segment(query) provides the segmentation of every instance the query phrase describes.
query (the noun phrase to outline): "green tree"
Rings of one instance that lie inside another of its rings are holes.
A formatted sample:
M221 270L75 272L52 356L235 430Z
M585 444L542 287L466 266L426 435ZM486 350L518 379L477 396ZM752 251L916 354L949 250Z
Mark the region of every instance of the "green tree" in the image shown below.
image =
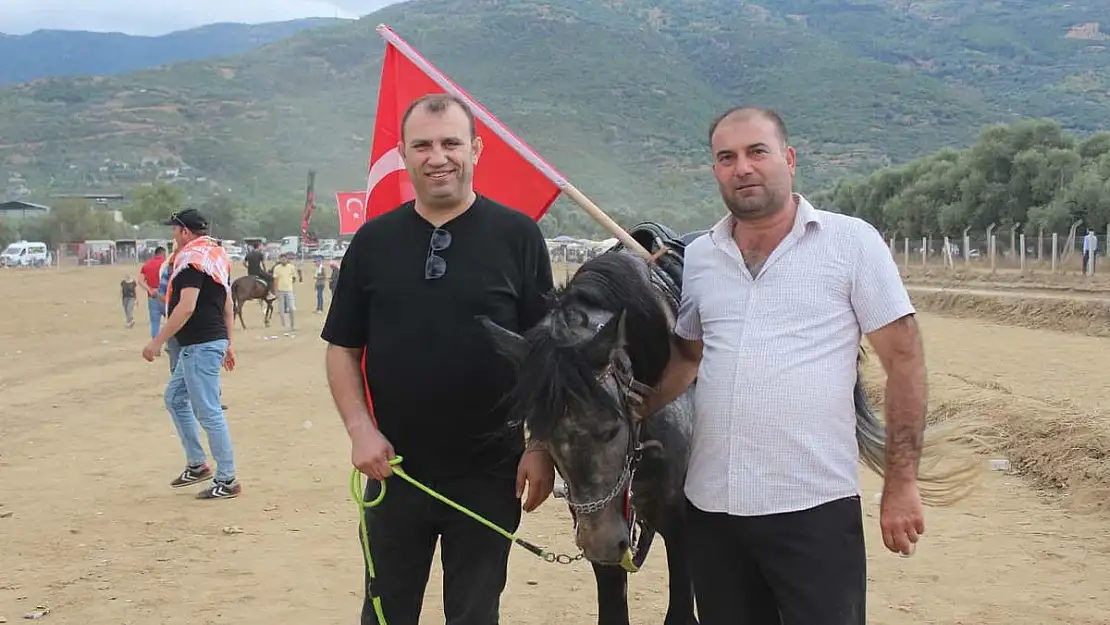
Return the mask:
M173 212L184 209L187 199L185 191L178 187L164 182L155 182L154 185L135 188L132 194L132 203L123 209L122 216L130 224L137 225L149 222L166 220Z

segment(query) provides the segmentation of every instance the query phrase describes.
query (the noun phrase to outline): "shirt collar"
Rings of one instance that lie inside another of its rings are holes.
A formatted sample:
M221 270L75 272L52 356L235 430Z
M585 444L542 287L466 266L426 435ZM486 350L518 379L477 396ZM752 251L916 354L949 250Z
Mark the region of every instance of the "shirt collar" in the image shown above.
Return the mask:
M792 193L798 205L792 232L795 236L800 238L806 233L808 224L815 224L818 229L823 226L824 221L821 215L803 195L796 193ZM717 222L710 231L710 237L714 244L718 246L727 241L732 240L732 230L735 219L729 212Z

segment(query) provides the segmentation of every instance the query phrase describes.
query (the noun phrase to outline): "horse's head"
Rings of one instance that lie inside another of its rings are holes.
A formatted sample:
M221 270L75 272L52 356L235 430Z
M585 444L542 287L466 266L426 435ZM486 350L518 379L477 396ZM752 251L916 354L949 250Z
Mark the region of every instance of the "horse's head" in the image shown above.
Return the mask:
M588 560L599 563L616 564L629 552L631 537L630 489L638 448L638 419L634 413L638 390L625 344L625 311L617 314L577 302L564 302L557 305L539 324L522 336L483 318L500 354L516 365L519 377L511 398L516 415L528 429L532 439L545 445L567 485L567 501L576 519L576 541Z

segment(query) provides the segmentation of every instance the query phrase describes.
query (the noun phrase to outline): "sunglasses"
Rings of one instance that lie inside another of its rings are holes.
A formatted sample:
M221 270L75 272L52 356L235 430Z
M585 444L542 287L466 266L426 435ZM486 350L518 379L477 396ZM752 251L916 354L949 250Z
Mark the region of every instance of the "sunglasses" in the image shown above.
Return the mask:
M450 232L439 228L435 228L432 233L430 241L428 254L425 265L425 280L437 279L443 276L446 272L447 267L446 260L435 253L448 249L451 244L452 240Z

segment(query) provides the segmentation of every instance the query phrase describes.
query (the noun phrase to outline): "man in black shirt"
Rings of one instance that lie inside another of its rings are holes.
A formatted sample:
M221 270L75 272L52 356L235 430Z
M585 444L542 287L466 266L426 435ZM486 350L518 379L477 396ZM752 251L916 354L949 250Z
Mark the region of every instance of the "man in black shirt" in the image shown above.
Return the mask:
M252 249L244 256L244 264L247 270L247 275L254 276L262 279L266 285L267 291L271 289L272 274L266 270L264 262L265 258L261 248L261 242L255 242Z
M545 240L536 223L526 215L475 194L472 185L473 168L482 146L466 103L446 95L430 95L413 102L403 119L400 148L417 198L361 226L347 250L321 338L329 343L326 360L330 389L352 442L352 463L371 479L365 492L368 501L378 497L380 481L392 474L388 461L399 453L410 475L511 532L518 528L525 483L529 494L523 509L532 511L550 495L554 480L554 463L543 449L524 449L523 432L509 427L503 398L515 382L513 370L498 355L477 317L483 314L507 328L523 333L545 314L544 295L554 286ZM493 625L498 622L499 600L506 581L509 541L400 480L391 480L386 498L365 514L376 573L375 589L389 623L417 623L438 537L442 540L444 616L451 625ZM362 625L377 625L368 587L362 614ZM374 408L368 409L364 376Z
M231 346L232 308L230 293L230 262L225 250L207 234L208 222L197 210L189 209L174 214L166 224L172 225L175 248L166 296L168 317L156 336L143 351L145 360L152 361L170 337L176 340L179 354L164 395L165 403L181 440L186 456L186 467L170 485L181 487L214 478L213 484L198 494L197 499L224 499L238 496L242 489L236 478L233 449L220 398L220 366L232 370L235 362ZM215 475L208 466L200 438L200 426L205 430L216 466Z

